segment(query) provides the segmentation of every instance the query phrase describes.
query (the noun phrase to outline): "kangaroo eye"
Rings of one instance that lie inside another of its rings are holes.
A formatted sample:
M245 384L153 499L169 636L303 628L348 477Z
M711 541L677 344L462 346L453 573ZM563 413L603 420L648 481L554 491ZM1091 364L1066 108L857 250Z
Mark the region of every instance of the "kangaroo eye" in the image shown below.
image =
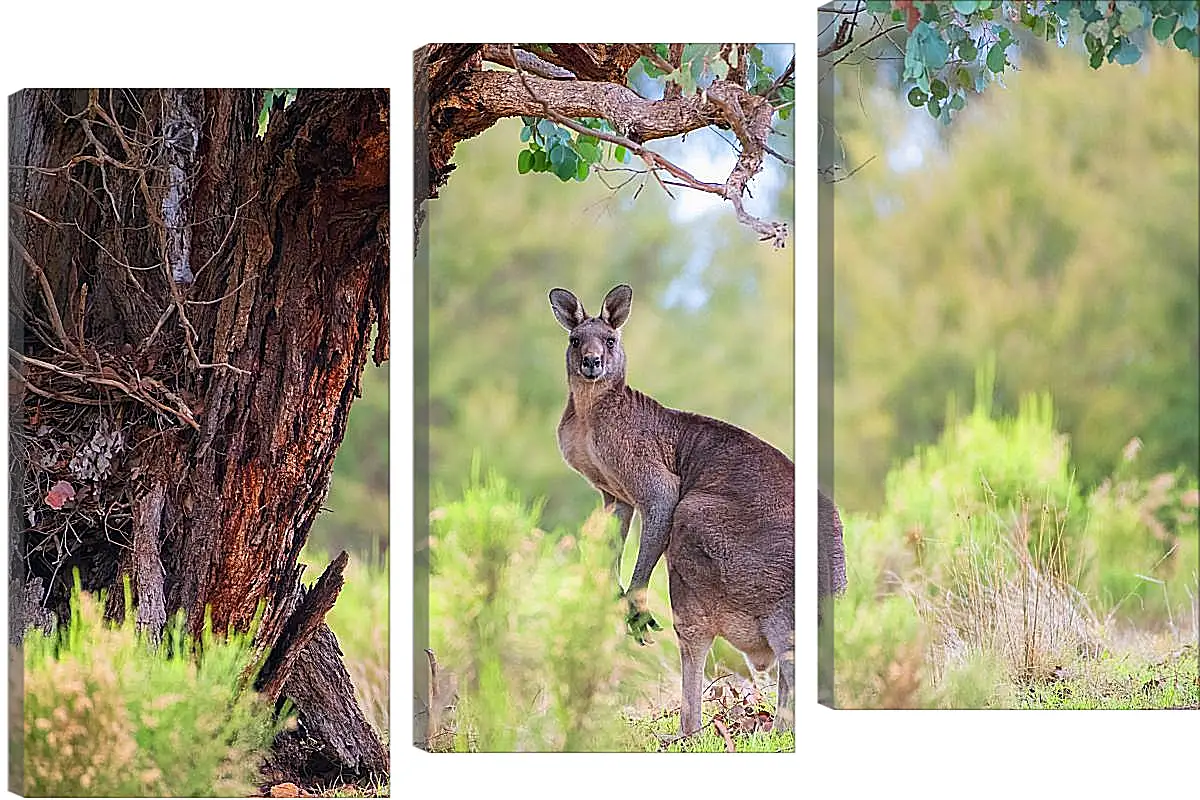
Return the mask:
M616 339L610 336L606 341L607 346L610 350L614 348Z
M570 339L570 345L574 348L578 348L580 344L579 338L572 336Z

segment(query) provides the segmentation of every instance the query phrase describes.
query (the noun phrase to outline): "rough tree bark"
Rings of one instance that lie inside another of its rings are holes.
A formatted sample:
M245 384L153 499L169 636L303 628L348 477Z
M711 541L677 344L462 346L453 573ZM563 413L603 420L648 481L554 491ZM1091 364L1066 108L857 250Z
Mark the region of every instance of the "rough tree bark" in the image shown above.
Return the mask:
M419 236L425 201L435 198L455 167L452 160L456 145L483 132L504 117L529 116L552 120L569 128L575 117L605 118L618 133L614 136L585 132L624 146L661 180L720 196L729 202L740 221L780 248L787 239L787 225L757 218L744 211L743 200L749 181L761 170L774 110L770 100L771 91L755 95L744 86L744 66L731 69L725 80L714 81L703 93L682 97L671 84L664 99L644 98L626 86L627 73L641 56L654 60L666 71L679 65L662 61L648 44L554 44L539 46L432 44L416 50L414 62L416 101L414 203L416 232ZM643 145L648 142L710 126L732 131L739 141L739 159L722 183L702 181ZM793 68L788 67L779 82L791 79ZM683 45L673 45L671 52L677 60ZM484 69L485 62L511 69ZM751 45L741 44L743 55ZM726 54L732 45L723 45Z
M72 571L78 569L85 590L109 590L109 614L120 614L121 576L130 575L140 624L155 631L180 608L196 633L209 612L215 630L248 629L262 604L258 643L272 652L258 686L273 698L290 697L298 708L300 728L278 740L269 775L309 783L325 774L360 780L387 778L387 753L357 705L336 641L322 620L341 586L342 556L307 593L296 561L327 490L333 461L369 353L378 364L388 357L388 97L386 91L302 90L291 107L275 106L264 139L255 136L260 96L255 90L25 90L10 99L10 370L14 597L29 598L23 614L14 602L11 640L48 610L64 618Z

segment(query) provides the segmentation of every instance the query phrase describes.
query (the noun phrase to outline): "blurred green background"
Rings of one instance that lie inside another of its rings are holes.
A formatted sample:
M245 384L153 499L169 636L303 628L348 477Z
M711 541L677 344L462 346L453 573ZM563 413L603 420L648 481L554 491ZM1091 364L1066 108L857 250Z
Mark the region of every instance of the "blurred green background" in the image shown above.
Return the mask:
M352 555L374 560L385 559L389 543L389 362L377 368L369 360L362 373L362 395L352 406L343 443L336 456L329 494L311 529L309 547L335 555L344 548Z
M1146 476L1184 466L1195 475L1200 444L1200 300L1198 293L1197 69L1195 59L1172 48L1150 47L1139 65L1091 70L1080 53L1031 40L1021 48L1022 68L980 97L949 128L909 108L887 61L837 71L835 121L847 168L872 161L835 189L835 482L839 504L853 510L880 510L884 475L890 467L943 430L949 394L958 398L960 414L970 409L974 373L991 352L996 355L995 409L1013 415L1023 394L1046 391L1054 398L1059 429L1069 434L1077 476L1084 488L1097 485L1121 460L1123 447L1135 436L1143 443L1136 470Z

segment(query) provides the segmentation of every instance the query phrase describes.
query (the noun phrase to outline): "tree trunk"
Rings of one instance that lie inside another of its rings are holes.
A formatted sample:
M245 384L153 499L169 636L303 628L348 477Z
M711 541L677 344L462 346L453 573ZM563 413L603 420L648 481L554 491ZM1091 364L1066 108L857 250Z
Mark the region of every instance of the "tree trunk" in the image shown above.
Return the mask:
M286 110L276 101L264 138L256 137L260 93L253 90L25 90L10 98L10 371L15 598L43 593L40 605L64 619L73 569L87 590L109 590L111 615L120 615L121 576L130 575L140 624L155 631L180 608L197 634L209 613L215 630L246 630L263 604L258 643L273 651L270 688L294 699L312 747L302 753L294 741L277 749L276 774L324 768L365 779L387 776L387 754L357 706L334 639L322 620L341 584L341 559L313 591L333 594L302 602L300 551L321 505L374 332L374 362L388 358L388 99L386 91L302 90ZM13 639L36 620L37 603L14 616Z

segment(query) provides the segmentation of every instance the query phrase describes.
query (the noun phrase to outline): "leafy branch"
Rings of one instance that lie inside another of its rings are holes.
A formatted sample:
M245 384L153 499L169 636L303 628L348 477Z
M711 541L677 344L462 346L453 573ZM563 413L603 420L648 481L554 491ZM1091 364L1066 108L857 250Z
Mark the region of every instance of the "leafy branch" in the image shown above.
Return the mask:
M906 96L912 107L924 107L932 117L946 123L965 106L970 93L980 93L1015 65L1010 56L1019 45L1017 31L1065 47L1073 37L1081 39L1094 70L1106 63L1136 64L1150 38L1200 57L1200 8L1194 0L1085 0L1074 2L1038 0L941 0L932 3L913 0L856 0L851 6L833 6L820 11L844 16L833 39L818 49L818 58L840 53L828 66L824 80L834 67L865 51L878 40L904 26L908 34L904 45L894 45L904 61L903 79L909 87ZM854 41L860 12L872 16L875 32L862 41Z
M563 181L584 181L592 174L639 159L669 195L668 184L713 194L729 201L740 221L780 248L786 243L787 225L756 218L745 210L743 200L749 181L762 170L763 155L774 155L786 164L794 163L767 146L774 119L788 119L794 105L794 61L778 76L763 60L762 50L753 44L543 45L484 45L472 52L459 46L435 45L420 53L431 81L428 139L433 195L450 170L453 144L487 129L500 118L518 116L523 120L517 166L519 173L549 172ZM702 180L645 145L648 141L678 136L707 126L731 130L738 139L738 160L723 183ZM661 98L641 95L630 86L646 87L648 81L663 87ZM453 89L437 95L431 80L451 82ZM484 61L513 70L482 69Z

